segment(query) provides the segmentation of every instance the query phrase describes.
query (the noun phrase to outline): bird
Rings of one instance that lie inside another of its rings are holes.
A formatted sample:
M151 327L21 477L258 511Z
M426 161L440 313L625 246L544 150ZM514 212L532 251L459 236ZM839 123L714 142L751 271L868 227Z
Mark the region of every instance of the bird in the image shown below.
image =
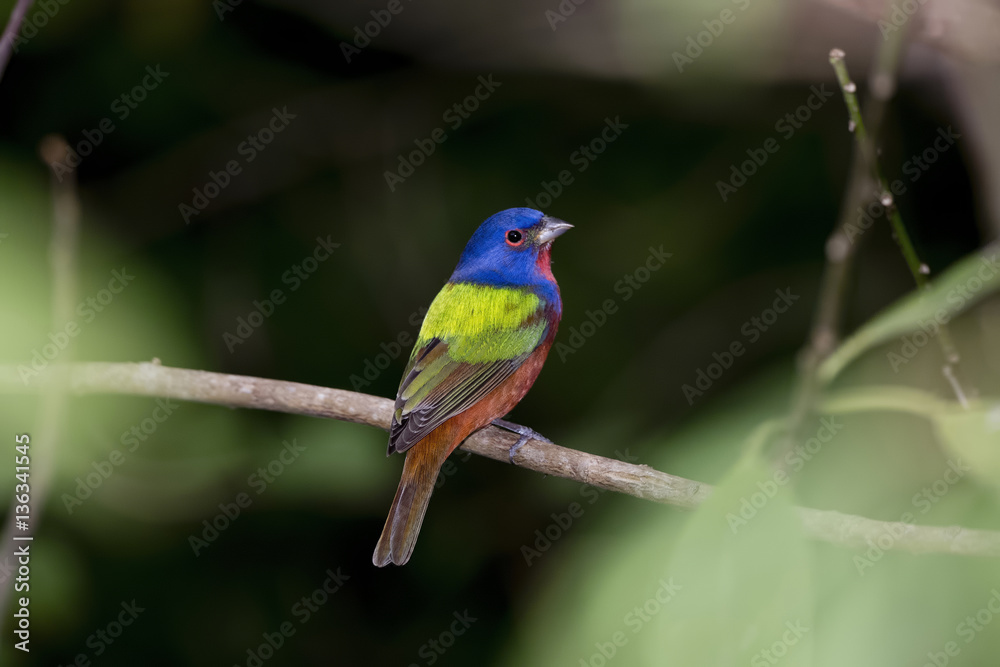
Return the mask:
M425 315L402 378L394 404L387 454L406 452L402 475L373 557L374 566L403 565L411 558L440 468L451 453L471 434L493 423L521 435L509 457L530 438L546 440L532 430L500 419L517 405L535 382L554 340L562 312L561 294L551 269L552 242L573 226L532 208L510 208L490 216L475 231L461 255L454 272L432 302Z

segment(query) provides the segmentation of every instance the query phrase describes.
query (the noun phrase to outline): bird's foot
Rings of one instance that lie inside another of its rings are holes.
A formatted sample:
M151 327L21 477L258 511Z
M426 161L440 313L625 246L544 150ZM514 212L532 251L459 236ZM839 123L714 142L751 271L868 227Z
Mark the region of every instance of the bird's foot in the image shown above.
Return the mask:
M518 450L529 440L536 440L553 444L552 441L526 426L520 425L501 419L497 419L492 422L493 425L505 430L518 434L520 436L518 440L509 450L509 460L511 464L515 464L514 458Z

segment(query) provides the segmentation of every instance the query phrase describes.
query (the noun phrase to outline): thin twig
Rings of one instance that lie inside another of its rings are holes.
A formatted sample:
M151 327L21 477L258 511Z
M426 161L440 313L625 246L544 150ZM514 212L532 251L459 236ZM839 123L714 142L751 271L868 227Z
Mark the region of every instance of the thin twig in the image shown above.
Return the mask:
M878 145L885 112L889 101L896 91L897 75L900 65L904 42L909 28L908 21L897 30L891 31L885 38L884 42L873 61L869 79L869 96L865 112L865 124L870 131L870 140L873 147ZM890 13L890 7L886 5L886 15Z
M830 55L830 61L837 76L855 133L858 149L863 157L870 174L879 191L879 197L893 231L893 237L898 245L918 289L925 290L929 285L928 277L930 270L920 259L906 229L888 184L881 170L872 139L866 130L865 120L861 116L856 94L856 86L849 76L843 51L835 48ZM966 393L959 382L959 356L946 323L941 323L936 338L944 354L945 364L941 371L952 388L960 404L967 409L969 406ZM885 78L879 78L879 88L889 88Z
M348 391L275 380L165 367L157 363L78 363L69 366L69 390L76 394L126 394L162 397L235 407L260 409L343 420L388 430L393 407L392 400ZM514 463L527 469L656 502L687 508L699 506L711 494L712 486L658 471L648 467L594 455L531 439L515 454ZM881 521L833 512L804 508L800 510L805 532L813 538L837 544L862 546L882 535L895 536L889 548L918 553L941 553L1000 557L1000 532L952 527L920 526ZM461 449L505 463L518 436L504 429L489 426L465 440ZM0 393L26 391L15 365L0 367ZM27 390L40 392L52 379L51 366L32 379Z
M836 348L839 340L842 316L852 261L858 246L850 231L854 223L853 217L860 206L876 194L868 167L874 159L872 144L868 139L859 104L854 93L855 83L838 78L844 94L851 118L850 129L861 134L852 161L848 182L841 204L838 222L825 247L826 263L818 298L818 303L807 345L801 354L798 381L793 393L792 404L780 444L776 449L775 464L782 468L785 456L799 438L804 425L818 398L821 385L818 371L823 362ZM869 106L868 126L876 137L880 131L886 103L893 93L902 45L902 29L882 45L874 67L873 80L877 82L878 93L873 96ZM834 49L830 55L831 62L844 57L842 50Z
M886 180L881 171L877 158L873 142L867 131L866 123L861 113L856 93L856 85L851 79L846 66L844 51L835 48L830 55L830 62L836 74L845 102L856 139L856 144L865 162L865 167L879 188L880 200L884 207L893 229L895 239L911 272L919 288L924 288L928 282L921 263L905 229Z
M11 13L10 17L3 33L0 37L0 80L2 80L6 67L10 59L13 48L14 41L23 21L25 15L33 3L33 0L18 0Z
M14 502L5 523L0 543L0 552L4 557L4 564L17 546L22 546L27 542L15 542L14 537L35 537L40 524L55 469L56 444L61 435L62 419L67 401L66 388L67 367L54 368L53 376L43 392L39 406L35 430L31 434L29 451L30 463L28 519L24 524L15 519ZM65 162L69 147L62 137L50 136L43 139L40 148L43 160L52 168L53 233L50 248L50 260L53 279L52 312L52 331L60 329L73 318L76 299L77 254L79 219L79 206L74 177L57 178L54 166ZM4 613L13 587L13 577L8 577L0 586L0 613ZM71 342L62 353L65 361L71 361L73 346Z

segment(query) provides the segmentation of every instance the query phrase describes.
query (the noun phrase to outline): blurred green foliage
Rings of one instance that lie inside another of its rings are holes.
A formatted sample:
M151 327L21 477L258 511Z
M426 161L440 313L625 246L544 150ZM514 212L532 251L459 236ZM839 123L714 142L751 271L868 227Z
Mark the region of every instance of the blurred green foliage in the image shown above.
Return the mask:
M951 296L980 270L979 250L991 237L971 159L978 154L971 132L914 181L897 203L936 287L918 296L883 220L865 232L848 294L848 343L824 366L821 408L803 427L811 435L832 415L843 426L735 535L726 518L771 478L770 442L745 445L761 424L786 415L824 261L824 243L836 220L852 145L840 98L823 104L789 137L776 128L826 80L826 53L850 33L879 41L875 26L813 39L798 32L829 17L791 3L587 3L552 30L542 4L410 3L349 63L340 48L386 4L229 2L220 19L217 3L144 1L67 3L17 52L0 84L0 270L0 364L23 365L66 325L51 321L50 177L36 156L40 138L56 131L77 148L108 118L114 126L76 167L83 214L76 301L97 298L117 270L136 277L98 311L77 310L80 333L54 360L162 361L165 365L279 378L393 397L408 351L393 346L416 325L478 223L499 209L552 199L545 210L577 226L558 243L553 262L566 306L559 341L567 342L611 298L617 309L569 355L552 355L536 386L510 417L568 447L627 459L719 486L705 507L686 513L458 453L437 488L413 561L403 569L375 570L370 560L403 460L384 457L385 433L351 424L179 402L168 414L153 398L94 395L73 400L63 418L54 474L32 559L32 654L13 652L7 620L1 645L4 664L70 664L81 653L97 664L255 664L285 622L295 630L264 664L617 665L921 665L956 642L950 666L992 665L1000 648L1000 620L969 630L1000 584L995 560L850 549L804 540L791 504L888 519L999 530L997 480L1000 313L995 277L959 303ZM881 164L890 181L960 113L938 102L938 88L917 78L904 81L887 118ZM934 336L917 346L920 324L945 308L972 408L957 408ZM0 402L1 437L40 431L38 397L14 392ZM682 73L672 57L726 8L738 18ZM717 187L771 137L781 146L725 201ZM490 74L502 84L455 128L444 116ZM683 392L736 341L747 350L692 401ZM438 127L448 137L392 190L385 180ZM285 299L238 346L225 342L276 289ZM673 256L638 289L616 289L660 245ZM285 108L296 117L250 160L241 148ZM235 159L241 170L188 222L181 213ZM320 237L342 245L302 281L285 278L312 253ZM169 74L122 118L120 101L156 66ZM578 160L609 119L628 125L594 160ZM98 637L132 600L145 610L111 643ZM799 297L774 323L756 324L780 288ZM940 482L957 458L973 468L954 484ZM336 593L320 595L330 571L348 576ZM275 464L287 442L304 448L291 464ZM0 492L9 499L14 479L0 467ZM801 43L794 63L778 47ZM324 601L306 616L301 599ZM457 634L456 615L476 618Z

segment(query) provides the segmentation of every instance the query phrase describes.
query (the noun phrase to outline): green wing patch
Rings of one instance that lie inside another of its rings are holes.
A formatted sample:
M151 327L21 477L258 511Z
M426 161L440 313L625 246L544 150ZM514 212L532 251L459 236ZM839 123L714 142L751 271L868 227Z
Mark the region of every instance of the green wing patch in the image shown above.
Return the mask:
M447 419L466 410L510 377L544 339L548 331L541 300L535 294L521 290L458 283L446 285L434 300L426 316L397 395L390 433L389 453L407 450Z
M439 293L432 303L425 318L416 344L418 348L435 338L448 342L451 356L454 360L476 363L510 359L533 349L541 338L540 334L546 329L546 322L540 321L528 324L527 320L537 313L542 303L540 298L530 291L513 288L498 288L467 283L448 283Z

